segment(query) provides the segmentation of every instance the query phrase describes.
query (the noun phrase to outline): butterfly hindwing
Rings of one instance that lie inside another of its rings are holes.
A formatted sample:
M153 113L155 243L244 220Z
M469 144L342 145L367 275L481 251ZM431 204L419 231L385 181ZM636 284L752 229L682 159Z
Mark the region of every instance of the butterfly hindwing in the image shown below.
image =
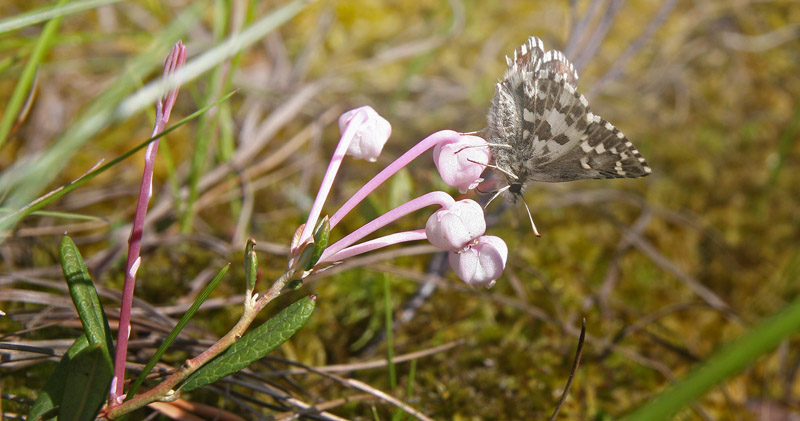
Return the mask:
M623 133L604 119L592 113L585 97L576 91L568 81L560 75L542 69L536 77L536 94L529 104L535 110L532 123L523 118L523 133L527 124L531 126L533 153L526 163L526 168L532 180L557 182L581 179L604 178L637 177L648 175L651 171L645 160Z

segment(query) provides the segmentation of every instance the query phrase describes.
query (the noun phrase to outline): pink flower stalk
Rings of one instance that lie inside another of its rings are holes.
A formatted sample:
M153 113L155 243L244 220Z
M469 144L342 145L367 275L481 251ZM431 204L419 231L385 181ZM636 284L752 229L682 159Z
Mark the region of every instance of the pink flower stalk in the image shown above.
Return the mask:
M124 285L120 311L119 326L114 366L114 374L110 389L109 400L112 405L121 403L123 396L123 387L127 354L128 341L131 329L130 318L135 284L136 274L141 263L140 249L144 223L149 201L152 196L152 181L154 165L159 143L156 139L147 146L145 154L145 163L136 210L129 239L129 247ZM168 121L179 91L178 86L160 99L156 104L156 117L151 138L155 137L163 131ZM179 40L173 47L165 62L163 73L164 78L169 77L184 66L186 59L186 48Z
M447 193L439 191L435 191L426 194L399 206L371 221L330 246L323 253L320 260L322 262L339 260L333 257L340 251L351 245L370 234L403 216L427 206L434 205L438 205L444 208L450 208L455 202L453 198Z
M453 143L458 142L464 136L452 130L443 130L430 135L411 148L375 176L358 191L338 210L330 218L331 228L335 227L343 218L382 183L417 157L434 146L444 143Z
M289 268L293 267L303 246L308 243L319 218L320 214L345 155L349 154L361 158L374 161L391 134L391 125L370 107L362 107L344 113L339 119L339 124L342 135L323 178L321 185L311 209L307 220L296 242L293 241L292 256L289 261ZM357 138L356 146L351 147L351 143Z

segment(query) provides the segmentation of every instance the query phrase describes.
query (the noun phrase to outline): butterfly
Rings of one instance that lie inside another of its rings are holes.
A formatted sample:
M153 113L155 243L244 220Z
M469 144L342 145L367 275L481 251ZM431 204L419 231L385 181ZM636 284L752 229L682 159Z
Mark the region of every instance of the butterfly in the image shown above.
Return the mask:
M531 181L562 182L583 179L632 178L650 175L652 170L640 153L621 131L599 116L591 112L587 99L577 91L578 74L562 52L555 50L545 51L541 39L530 36L527 42L514 51L513 59L506 56L508 68L499 83L488 113L488 139L494 159L493 166L505 176L507 184L502 190L507 190L515 201Z
M513 59L506 56L508 67L502 81L498 82L497 90L488 113L488 137L493 149L495 164L507 177L510 193L520 193L530 181L561 182L583 179L630 178L646 176L653 172L646 161L624 134L606 120L591 112L587 99L577 91L578 74L562 52L555 50L545 51L541 39L532 37L514 52Z

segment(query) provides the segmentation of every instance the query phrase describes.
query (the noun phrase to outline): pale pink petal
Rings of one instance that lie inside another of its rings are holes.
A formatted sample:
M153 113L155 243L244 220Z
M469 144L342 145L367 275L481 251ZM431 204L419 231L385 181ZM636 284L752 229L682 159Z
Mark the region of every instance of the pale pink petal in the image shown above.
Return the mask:
M476 243L463 250L449 252L449 261L451 268L456 272L457 276L472 287L482 287L491 288L502 274L506 264L509 249L503 240L495 236L481 236Z
M466 199L455 203L448 208L443 208L434 213L428 220L426 224L426 232L429 242L435 246L447 250L461 249L480 236L485 232L486 226L483 209L478 203L472 200Z
M371 106L365 106L345 112L339 117L338 124L342 134L350 121L359 111L366 113L366 120L360 127L348 148L347 155L366 160L370 162L375 162L391 134L391 126L389 122L378 114Z
M467 135L460 135L457 141L437 144L433 152L434 162L444 182L450 186L458 188L461 193L476 187L482 180L480 176L491 159L491 154L485 140L477 136Z

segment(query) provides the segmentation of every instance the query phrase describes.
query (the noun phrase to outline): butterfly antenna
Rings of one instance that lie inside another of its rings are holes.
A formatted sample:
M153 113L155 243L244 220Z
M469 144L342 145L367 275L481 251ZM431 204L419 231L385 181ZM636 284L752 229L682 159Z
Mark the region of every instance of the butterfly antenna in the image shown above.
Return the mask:
M492 201L498 197L501 194L510 188L510 185L508 185L504 187L495 192L495 193L487 202L484 206L484 209L486 209Z
M482 129L480 130L468 132L460 133L458 134L462 135L477 135L481 133L487 129Z
M496 165L490 164L482 164L468 159L468 161L478 164L484 165L486 168L490 168L500 172L505 175L515 180L519 180L519 177L514 174L511 172L500 167Z
M525 206L534 234L538 237L541 237L541 235L538 231L533 220L531 211L530 211L529 207L523 198L522 202Z

